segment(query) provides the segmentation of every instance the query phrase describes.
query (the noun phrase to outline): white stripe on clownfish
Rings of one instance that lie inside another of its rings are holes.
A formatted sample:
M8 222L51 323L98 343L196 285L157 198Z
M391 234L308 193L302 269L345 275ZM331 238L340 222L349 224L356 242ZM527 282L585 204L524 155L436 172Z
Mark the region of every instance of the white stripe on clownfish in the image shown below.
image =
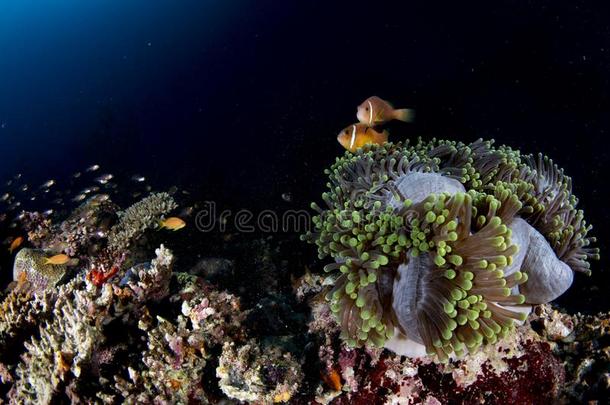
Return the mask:
M352 136L351 135L350 149L353 148L354 142L355 144L356 134L356 125L351 126L353 127Z
M369 110L369 125L373 124L372 123L373 115L373 108L372 104L370 100L368 100Z

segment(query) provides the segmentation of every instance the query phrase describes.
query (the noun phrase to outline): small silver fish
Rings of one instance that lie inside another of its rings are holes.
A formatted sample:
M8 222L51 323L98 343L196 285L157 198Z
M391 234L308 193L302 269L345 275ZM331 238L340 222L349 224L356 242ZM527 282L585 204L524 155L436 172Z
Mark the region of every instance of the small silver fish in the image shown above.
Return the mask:
M186 207L180 211L179 215L177 216L182 217L189 217L193 214L194 210L194 207L190 206L191 207Z
M81 172L77 172L73 174L73 178L77 178L81 177Z
M26 184L25 184L19 189L23 192L26 192L29 188L30 187Z
M47 181L41 185L41 188L45 188L47 189L56 184L55 180L52 179Z
M104 174L106 175L99 176L99 177L95 179L95 181L101 184L105 184L109 182L114 176L111 174Z
M287 202L291 202L292 200L292 194L288 192L281 194L282 199Z
M54 212L54 210L53 209L49 209L45 211L42 214L46 216L51 216Z
M7 193L3 194L0 198L0 201L6 201L11 197L9 193Z
M87 198L87 195L85 194L79 194L72 198L73 203L74 202L80 202Z
M15 180L19 180L22 176L22 175L21 173L17 173L14 177Z
M99 202L109 201L110 197L108 194L99 194L94 196L93 195L92 200Z
M18 201L14 203L9 206L8 209L10 211L12 211L16 209L21 206L21 202Z
M96 171L101 167L97 164L95 164L91 166L86 169L87 172L92 172Z
M12 180L8 180L6 183L6 186L11 186L13 182Z
M147 179L143 176L142 176L135 174L137 175L133 175L131 178L132 181L140 183L145 181Z
M88 194L95 193L99 191L100 189L101 188L97 186L93 186L91 187L85 188L85 189L81 191L81 193Z

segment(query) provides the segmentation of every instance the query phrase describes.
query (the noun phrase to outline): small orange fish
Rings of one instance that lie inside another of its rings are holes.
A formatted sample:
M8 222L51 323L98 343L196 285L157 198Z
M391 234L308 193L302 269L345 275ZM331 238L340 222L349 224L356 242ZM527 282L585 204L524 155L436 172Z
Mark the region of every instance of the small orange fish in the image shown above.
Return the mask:
M388 132L384 131L380 133L365 124L360 123L351 125L340 132L337 138L338 141L343 147L351 152L355 152L359 148L367 144L378 144L380 145L388 141Z
M367 99L357 107L357 117L361 124L362 123L372 127L383 124L392 120L398 120L406 122L413 122L415 115L415 111L411 109L396 109L388 102L376 96L372 96Z
M159 222L160 228L160 229L165 228L169 230L176 231L185 227L186 223L181 219L177 217L170 217L168 218Z
M325 383L332 389L335 391L339 391L342 389L341 378L340 374L334 369L332 369L326 374L322 373L322 378Z
M44 263L45 265L49 264L54 265L63 265L67 263L70 259L70 257L64 254L58 254L49 258L45 258Z
M19 236L20 237L16 237L12 242L8 250L9 250L10 255L11 254L23 243L24 239L23 237Z

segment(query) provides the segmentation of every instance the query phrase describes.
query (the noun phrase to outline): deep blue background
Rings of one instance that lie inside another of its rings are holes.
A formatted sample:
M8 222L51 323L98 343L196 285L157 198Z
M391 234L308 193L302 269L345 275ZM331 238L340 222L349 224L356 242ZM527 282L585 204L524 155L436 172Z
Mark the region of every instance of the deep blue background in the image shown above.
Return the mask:
M355 106L372 94L418 109L418 123L395 127L391 140L408 136L439 137L468 141L484 136L529 152L548 154L572 176L575 190L606 251L609 214L607 131L610 127L610 12L600 1L385 2L168 0L6 1L0 2L0 179L21 171L40 183L50 176L61 177L97 161L112 172L145 173L159 189L176 183L198 189L202 196L232 206L260 209L282 204L281 193L292 192L294 207L304 207L321 193L325 180L322 171L342 150L335 140L336 132L355 121Z

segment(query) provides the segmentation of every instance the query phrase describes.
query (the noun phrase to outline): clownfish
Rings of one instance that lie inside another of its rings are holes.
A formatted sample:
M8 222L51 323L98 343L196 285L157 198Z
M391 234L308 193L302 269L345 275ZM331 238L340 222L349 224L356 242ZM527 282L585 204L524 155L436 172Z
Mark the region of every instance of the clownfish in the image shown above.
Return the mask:
M351 125L340 132L337 138L338 141L343 147L351 152L355 152L359 148L367 144L383 144L388 141L388 132L383 130L382 134L365 124L359 123Z
M388 102L376 96L372 96L367 99L357 107L357 117L360 123L365 124L372 127L386 123L392 120L398 120L406 122L413 122L415 115L415 111L411 109L396 109Z

